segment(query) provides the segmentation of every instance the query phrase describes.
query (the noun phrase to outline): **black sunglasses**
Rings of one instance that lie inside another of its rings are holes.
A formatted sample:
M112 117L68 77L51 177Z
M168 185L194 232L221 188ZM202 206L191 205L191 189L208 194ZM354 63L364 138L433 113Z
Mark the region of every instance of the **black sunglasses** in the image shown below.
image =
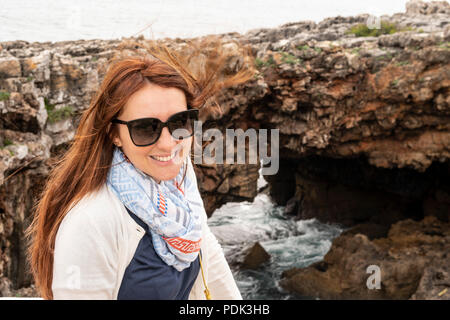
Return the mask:
M169 131L174 138L178 140L187 138L193 135L194 131L194 121L198 120L198 109L190 109L173 114L165 123L156 118L144 118L127 121L123 121L116 118L111 120L112 123L123 124L127 125L132 142L137 146L148 146L154 144L159 138L164 127L168 127ZM177 130L176 135L174 135L175 130Z

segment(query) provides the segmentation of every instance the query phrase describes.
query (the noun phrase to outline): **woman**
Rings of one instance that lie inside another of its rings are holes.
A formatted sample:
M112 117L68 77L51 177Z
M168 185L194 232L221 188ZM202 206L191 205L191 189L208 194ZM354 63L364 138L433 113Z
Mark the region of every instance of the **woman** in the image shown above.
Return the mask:
M44 299L242 299L219 244L206 223L207 219L190 156L193 139L193 125L201 108L224 87L248 81L252 74L248 69L242 69L229 79L223 76L228 57L219 45L212 61L207 62L196 75L186 67L193 55L183 59L165 46L147 48L151 55L123 58L113 63L106 74L98 92L81 118L73 144L51 173L38 205L34 219L28 231L31 241L29 253L32 270L36 284Z

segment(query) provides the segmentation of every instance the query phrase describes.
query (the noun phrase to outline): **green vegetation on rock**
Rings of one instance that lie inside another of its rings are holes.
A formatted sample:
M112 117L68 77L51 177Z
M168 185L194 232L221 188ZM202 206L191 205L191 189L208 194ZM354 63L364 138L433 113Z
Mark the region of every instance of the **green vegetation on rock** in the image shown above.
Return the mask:
M412 29L411 27L403 28L402 29L398 28L396 24L385 21L380 21L380 28L369 28L366 24L362 23L354 26L349 29L346 33L349 34L353 34L357 37L367 37L371 36L376 37L386 34L393 34L397 32L407 31L411 31Z
M46 97L45 99L44 97L45 107L47 111L49 124L50 123L54 123L59 121L65 119L69 118L74 115L74 110L72 106L65 106L61 108L56 109L55 105L49 103Z
M10 93L5 91L0 91L0 101L8 100L10 96Z
M281 52L282 58L282 62L285 63L292 65L298 64L302 63L302 59L298 58L291 54L286 52Z
M255 64L258 69L260 69L264 67L272 67L276 66L276 64L272 56L270 56L265 62L264 60L257 58L255 60Z

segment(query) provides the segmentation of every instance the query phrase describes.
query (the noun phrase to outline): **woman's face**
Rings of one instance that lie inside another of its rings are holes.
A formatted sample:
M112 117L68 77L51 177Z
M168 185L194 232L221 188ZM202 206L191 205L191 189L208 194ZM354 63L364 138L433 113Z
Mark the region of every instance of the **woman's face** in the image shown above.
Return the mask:
M113 142L122 149L125 154L135 167L152 177L158 183L163 180L169 180L175 178L179 172L182 164L179 160L184 158L189 154L192 141L192 137L181 140L177 140L172 137L167 127L164 127L158 140L153 144L149 146L141 147L136 146L132 141L126 125L118 124L118 136L114 137ZM125 105L118 119L125 121L129 121L142 118L157 118L164 122L171 116L176 113L187 110L187 104L185 95L183 91L177 88L166 88L148 82L144 87L134 93L129 99ZM172 160L164 161L155 159L155 157L169 157L177 152Z

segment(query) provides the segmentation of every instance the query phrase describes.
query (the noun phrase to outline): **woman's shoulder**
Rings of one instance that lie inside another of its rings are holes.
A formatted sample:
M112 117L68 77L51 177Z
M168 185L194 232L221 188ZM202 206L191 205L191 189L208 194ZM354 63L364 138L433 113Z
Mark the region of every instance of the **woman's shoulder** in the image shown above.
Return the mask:
M95 228L97 232L105 231L109 232L120 227L123 222L123 206L119 199L111 192L105 183L97 190L91 192L82 197L66 214L61 224L60 229L74 228L81 228L81 230L87 230Z

